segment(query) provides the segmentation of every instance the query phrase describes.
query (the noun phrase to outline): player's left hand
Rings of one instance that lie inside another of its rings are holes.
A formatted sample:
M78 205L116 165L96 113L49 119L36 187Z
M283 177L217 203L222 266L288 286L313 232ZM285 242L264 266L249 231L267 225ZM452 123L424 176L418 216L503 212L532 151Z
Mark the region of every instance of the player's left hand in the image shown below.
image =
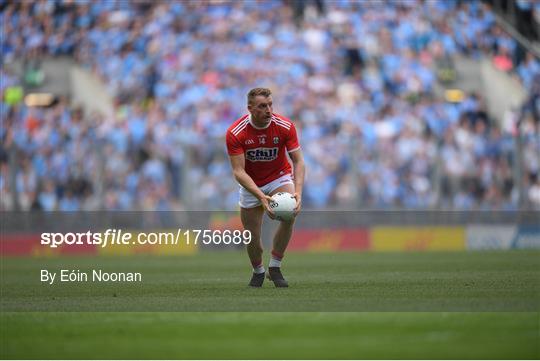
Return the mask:
M299 193L294 193L293 197L296 199L296 205L294 209L294 215L297 216L301 209L301 205L302 201L301 196Z

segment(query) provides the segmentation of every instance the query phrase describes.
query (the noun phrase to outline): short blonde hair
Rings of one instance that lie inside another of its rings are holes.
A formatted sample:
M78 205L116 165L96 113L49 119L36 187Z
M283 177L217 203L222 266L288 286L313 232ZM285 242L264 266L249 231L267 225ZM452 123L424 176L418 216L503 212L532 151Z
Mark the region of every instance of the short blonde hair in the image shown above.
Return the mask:
M271 95L272 93L270 89L266 88L252 88L247 95L247 100L248 104L252 104L253 101L256 96L263 96L267 97Z

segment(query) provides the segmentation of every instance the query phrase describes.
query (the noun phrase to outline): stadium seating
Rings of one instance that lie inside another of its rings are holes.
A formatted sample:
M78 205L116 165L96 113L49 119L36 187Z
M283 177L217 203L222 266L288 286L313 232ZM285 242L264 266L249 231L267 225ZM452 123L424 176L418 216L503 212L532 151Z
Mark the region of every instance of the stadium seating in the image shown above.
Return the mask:
M274 91L276 111L293 119L299 128L308 170L304 203L306 208L509 209L540 208L540 88L540 62L498 27L489 5L478 1L460 3L447 1L362 2L336 1L308 3L304 9L293 8L286 2L132 2L102 1L3 3L0 18L6 31L1 43L3 65L31 57L71 56L102 80L115 101L115 115L83 114L80 109L63 98L48 108L29 107L7 96L25 81L2 66L2 138L0 183L1 209L78 210L236 209L237 189L225 153L223 137L228 125L245 112L246 92L254 86L268 86ZM494 117L489 115L483 94L467 93L460 102L449 102L435 93L439 82L455 82L451 59L457 55L478 59L493 59L494 65L517 79L529 94L522 107ZM520 178L515 175L516 159L523 159ZM519 123L523 137L518 145L515 136Z

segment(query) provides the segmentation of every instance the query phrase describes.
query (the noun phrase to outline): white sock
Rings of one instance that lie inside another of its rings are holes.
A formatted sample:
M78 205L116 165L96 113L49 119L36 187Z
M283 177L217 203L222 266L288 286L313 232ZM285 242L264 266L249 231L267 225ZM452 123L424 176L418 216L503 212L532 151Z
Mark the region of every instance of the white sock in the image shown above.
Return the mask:
M253 268L253 272L257 274L264 273L265 271L265 269L263 265L262 264L258 266Z
M269 264L269 267L280 267L281 265L281 260L275 259L277 258L272 257Z

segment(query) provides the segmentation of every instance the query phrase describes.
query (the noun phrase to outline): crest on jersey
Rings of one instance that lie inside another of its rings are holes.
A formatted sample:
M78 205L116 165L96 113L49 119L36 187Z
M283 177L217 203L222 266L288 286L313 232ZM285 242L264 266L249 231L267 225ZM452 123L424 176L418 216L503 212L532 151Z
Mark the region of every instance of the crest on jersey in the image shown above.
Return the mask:
M279 142L279 137L275 136L277 137L273 137L273 142L274 144L278 144Z
M266 142L266 135L258 135L259 143L260 144L265 144Z

